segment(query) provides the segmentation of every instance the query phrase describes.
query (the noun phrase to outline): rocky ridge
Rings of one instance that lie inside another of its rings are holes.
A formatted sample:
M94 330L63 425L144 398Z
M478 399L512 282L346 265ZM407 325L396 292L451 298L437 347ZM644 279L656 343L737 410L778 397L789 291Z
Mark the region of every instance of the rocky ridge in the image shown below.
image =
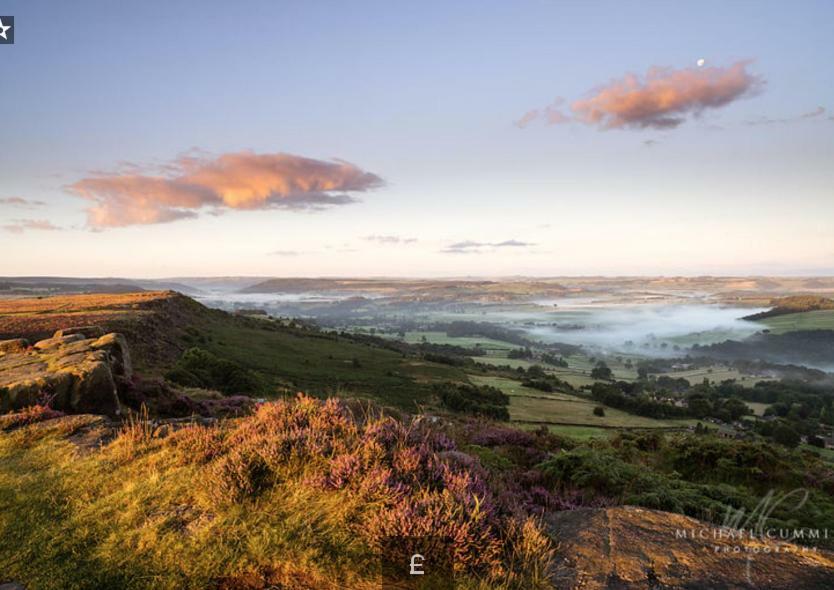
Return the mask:
M132 365L126 339L119 333L106 333L96 325L57 330L52 337L31 344L24 338L0 341L0 413L37 404L47 404L53 409L70 413L92 412L113 415L120 414L119 390L132 378Z

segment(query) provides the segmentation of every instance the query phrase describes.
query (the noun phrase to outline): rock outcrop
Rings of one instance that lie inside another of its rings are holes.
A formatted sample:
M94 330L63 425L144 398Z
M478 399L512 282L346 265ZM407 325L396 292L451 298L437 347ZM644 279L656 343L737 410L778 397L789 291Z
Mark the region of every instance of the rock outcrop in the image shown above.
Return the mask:
M115 415L121 411L118 392L120 384L128 382L133 374L127 342L120 333L105 334L101 328L94 326L58 330L52 337L32 344L23 339L0 341L0 413L48 401L52 408L69 413L88 412Z
M678 588L690 590L738 589L757 589L834 588L834 553L823 549L755 538L731 538L727 529L682 515L628 506L556 512L546 517L550 532L559 543L559 566L554 574L554 586L560 589L669 589Z

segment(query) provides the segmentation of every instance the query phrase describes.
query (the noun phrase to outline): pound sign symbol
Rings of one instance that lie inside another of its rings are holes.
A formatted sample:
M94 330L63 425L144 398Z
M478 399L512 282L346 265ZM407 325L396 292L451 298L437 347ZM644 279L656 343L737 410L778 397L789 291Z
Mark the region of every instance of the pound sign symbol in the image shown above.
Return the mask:
M410 563L410 575L422 575L425 573L422 569L423 563L425 559L424 555L419 554L415 554L411 556Z

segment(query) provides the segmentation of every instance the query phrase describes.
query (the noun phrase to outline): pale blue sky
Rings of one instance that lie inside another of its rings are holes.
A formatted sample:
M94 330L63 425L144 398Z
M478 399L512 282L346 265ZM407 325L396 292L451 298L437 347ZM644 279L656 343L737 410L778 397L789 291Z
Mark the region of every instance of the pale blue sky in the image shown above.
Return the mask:
M253 274L272 275L703 274L834 274L834 42L831 37L832 2L471 2L145 2L0 0L0 15L15 15L16 45L0 49L0 276L37 274L149 276ZM317 159L341 158L384 179L385 186L355 195L361 201L312 213L283 209L235 210L167 223L89 230L85 210L90 204L65 188L126 161L146 165L169 162L194 146L217 156L249 149L260 154L287 153ZM692 69L699 58L720 69L751 59L746 71L764 81L757 91L687 120L675 129L605 129L580 123L513 125L526 113L564 96L566 105L631 72L643 76L651 66ZM460 241L497 244L512 240L530 245L449 249ZM417 239L396 243L365 239L373 235ZM14 198L43 201L46 205L21 206ZM47 221L61 230L38 229L32 222ZM765 117L771 124L748 125Z

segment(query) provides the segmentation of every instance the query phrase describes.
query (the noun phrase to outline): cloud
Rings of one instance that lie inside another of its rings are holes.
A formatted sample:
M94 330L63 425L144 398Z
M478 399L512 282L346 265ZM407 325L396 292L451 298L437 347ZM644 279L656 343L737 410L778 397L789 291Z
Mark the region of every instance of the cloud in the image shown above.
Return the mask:
M564 114L557 108L553 105L546 107L544 112L545 120L548 125L554 125L567 123L571 121L570 117Z
M560 109L565 100L558 96L551 104L543 109L533 109L527 112L518 120L514 122L516 126L523 129L533 122L541 117L549 125L561 124L570 122L571 118L563 113Z
M543 114L546 124L559 124L573 121L603 129L644 128L667 129L679 126L690 116L697 116L707 110L723 107L739 99L756 93L764 86L763 79L747 71L748 61L740 61L728 67L703 67L679 69L656 67L651 67L643 78L635 74L628 74L594 90L585 98L573 101L570 106L571 116L566 115L558 108L560 101L555 102L542 111L537 109L528 112L519 122L524 122L524 127Z
M512 239L497 243L489 244L494 247L527 247L534 246L534 243L520 241L518 240Z
M454 243L447 246L441 250L442 253L457 254L476 254L501 248L525 248L535 246L535 243L527 242L512 239L499 242L483 242L467 240Z
M536 119L539 117L540 112L538 109L534 109L527 112L518 120L513 123L520 128L525 128Z
M2 226L4 230L11 233L20 234L28 230L40 230L53 231L62 230L63 228L56 226L47 220L17 219L12 221L12 223Z
M417 242L417 238L408 238L392 235L370 235L363 238L365 240L379 243L380 244L408 244Z
M799 122L810 119L814 119L824 115L826 111L825 107L819 106L812 110L795 116L783 118L771 118L762 116L757 119L747 121L746 124L752 126L782 124L789 124Z
M67 187L70 192L93 203L88 210L88 226L95 229L143 224L155 224L196 217L204 209L218 214L231 209L319 209L356 202L351 193L363 192L383 186L383 179L343 160L324 161L284 153L264 154L244 151L211 157L202 153L181 156L175 161L156 166L160 173L155 175L133 171L95 175L82 179Z
M291 250L276 250L268 254L274 256L289 257L293 257L301 255L302 253L301 251Z
M0 205L7 205L15 207L28 208L33 208L43 206L47 204L43 201L37 200L30 200L19 197L10 197L8 198L0 198Z

